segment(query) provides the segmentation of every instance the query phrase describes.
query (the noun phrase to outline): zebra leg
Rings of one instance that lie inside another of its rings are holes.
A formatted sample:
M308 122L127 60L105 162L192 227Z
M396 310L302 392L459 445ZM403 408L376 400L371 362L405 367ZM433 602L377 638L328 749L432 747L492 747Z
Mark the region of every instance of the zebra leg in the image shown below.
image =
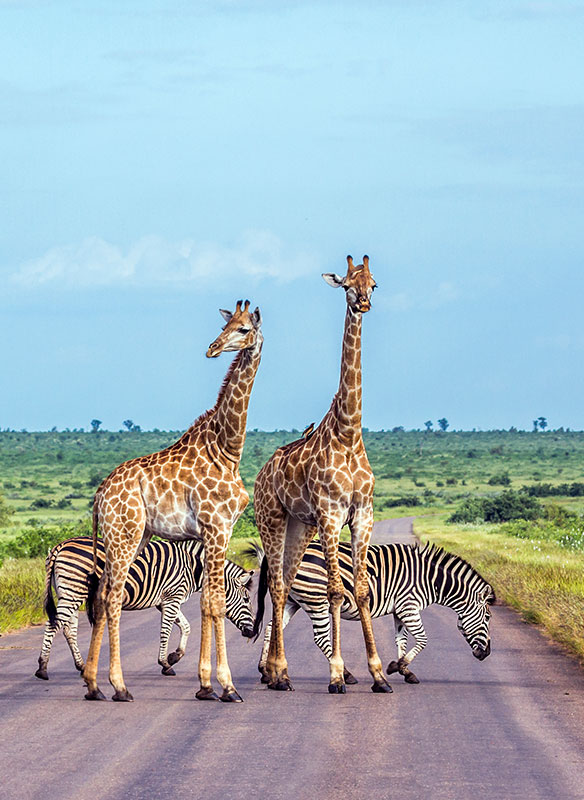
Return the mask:
M404 676L404 680L408 683L414 684L419 683L418 677L408 668L414 658L423 650L427 643L427 636L418 610L412 610L401 614L400 617L404 632L404 634L401 634L403 642L401 652L398 645L398 654L399 658L397 664L399 673ZM415 642L414 646L408 652L404 653L408 632L412 635Z
M262 674L261 683L269 683L270 679L267 670L266 665L270 643L271 636L272 622L270 621L266 628L262 650L258 666L258 671ZM283 630L292 618L300 608L294 601L288 598L284 608L282 623Z
M50 621L47 621L40 653L38 660L38 668L35 675L38 679L49 680L48 671L48 661L49 661L52 644L57 629L57 625L51 625Z
M186 617L179 608L176 615L175 624L179 627L181 634L179 645L176 651L169 653L168 658L168 662L172 665L181 660L184 655L186 650L186 646L191 629L190 625Z
M329 662L332 656L331 633L331 621L329 613L329 609L327 605L322 605L308 609L304 607L311 619L313 630L314 641L317 646L323 653ZM343 675L345 683L348 685L358 684L358 680L344 667Z
M84 667L84 661L78 646L78 623L79 619L78 614L79 605L73 610L69 621L63 625L63 632L72 654L76 669L80 672L82 672Z
M392 689L383 675L381 660L377 651L372 626L369 599L369 586L367 576L367 552L373 525L373 512L372 507L363 507L356 512L350 525L351 535L354 581L354 596L359 611L365 643L369 670L374 682L371 688L374 693L391 693Z
M395 613L393 614L395 630L395 640L398 656L398 660L402 658L405 654L407 649L407 644L408 632L400 618ZM386 670L388 675L399 672L399 662L394 660L389 663Z
M163 602L161 606L161 628L158 663L162 668L162 675L173 676L176 674L168 659L168 644L173 625L179 612L180 606L180 602L176 600L167 602Z

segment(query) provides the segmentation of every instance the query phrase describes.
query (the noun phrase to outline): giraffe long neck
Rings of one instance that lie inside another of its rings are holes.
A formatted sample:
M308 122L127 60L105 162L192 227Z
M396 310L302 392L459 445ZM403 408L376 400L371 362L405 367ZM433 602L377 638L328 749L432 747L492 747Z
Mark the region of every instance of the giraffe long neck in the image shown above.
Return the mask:
M233 361L219 395L213 414L213 427L215 431L219 448L230 461L238 463L242 454L246 433L247 413L251 392L260 361L263 338L260 333L255 345L252 349L240 351Z
M347 305L343 341L339 388L335 399L336 403L336 425L339 438L345 444L352 445L362 434L362 382L361 359L361 344L362 314L354 311Z

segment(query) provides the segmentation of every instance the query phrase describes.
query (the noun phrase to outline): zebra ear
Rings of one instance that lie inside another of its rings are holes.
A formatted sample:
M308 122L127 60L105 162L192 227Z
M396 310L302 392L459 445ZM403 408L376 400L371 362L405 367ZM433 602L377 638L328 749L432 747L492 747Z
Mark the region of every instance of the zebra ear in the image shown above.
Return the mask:
M243 586L247 586L251 581L253 577L254 573L253 569L252 571L246 572L242 575L240 579L241 583Z
M494 591L490 585L487 585L482 592L482 596L485 601L490 605L494 604L496 601L496 596Z

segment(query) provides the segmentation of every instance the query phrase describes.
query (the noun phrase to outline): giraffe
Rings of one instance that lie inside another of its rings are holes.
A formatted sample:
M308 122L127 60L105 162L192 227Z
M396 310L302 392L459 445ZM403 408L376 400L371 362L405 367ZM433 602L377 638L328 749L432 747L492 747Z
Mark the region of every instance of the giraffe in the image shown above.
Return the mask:
M97 664L107 618L110 647L109 679L115 690L113 700L133 701L125 685L121 667L119 644L119 626L125 581L132 561L154 534L173 541L202 539L205 551L205 568L201 599L201 638L198 674L200 683L197 699L243 702L233 684L227 658L224 629L225 601L224 564L226 550L233 526L250 500L239 473L239 464L245 439L248 403L260 360L263 341L260 310L249 311L249 300L239 300L233 313L220 309L226 324L206 353L209 359L228 351L239 351L228 370L214 407L201 415L177 442L162 451L124 462L105 479L96 492L93 511L94 561L98 525L101 529L105 550L105 565L94 607L95 624L83 677L88 689L86 700L106 700L97 685ZM211 650L213 629L215 633L217 679L224 691L219 699L211 683Z
M317 530L323 546L328 572L327 592L332 616L332 636L333 654L330 660L330 694L345 694L345 673L340 644L340 612L344 592L339 570L338 547L341 528L348 523L351 533L355 591L366 647L369 669L374 681L371 689L379 694L392 691L383 674L372 631L366 567L367 549L373 525L372 501L374 481L362 438L361 417L361 339L362 315L371 309L371 296L376 284L369 268L369 257L364 255L362 264L354 265L351 256L347 256L347 274L343 278L331 272L322 276L330 286L345 288L347 306L344 331L339 388L326 415L316 429L307 428L302 438L278 449L258 474L254 491L255 514L268 564L268 578L273 607L273 619L270 646L266 667L269 689L294 690L287 672L282 625L284 605L306 547Z

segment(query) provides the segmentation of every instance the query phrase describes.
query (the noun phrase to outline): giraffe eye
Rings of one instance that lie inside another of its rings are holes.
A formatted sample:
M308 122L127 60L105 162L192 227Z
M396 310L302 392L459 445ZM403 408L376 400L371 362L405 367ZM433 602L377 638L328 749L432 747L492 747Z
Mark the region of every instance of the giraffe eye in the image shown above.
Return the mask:
M249 332L250 330L249 328L241 327L240 329L239 327L239 332L243 334L245 334Z

